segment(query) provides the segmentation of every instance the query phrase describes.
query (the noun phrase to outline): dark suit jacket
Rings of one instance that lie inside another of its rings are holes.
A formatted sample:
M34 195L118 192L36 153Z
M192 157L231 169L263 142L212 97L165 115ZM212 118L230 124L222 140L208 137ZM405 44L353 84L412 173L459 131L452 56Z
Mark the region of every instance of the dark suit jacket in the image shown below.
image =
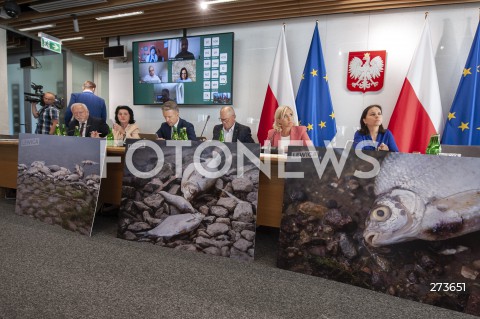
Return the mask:
M179 121L177 128L178 132L181 128L186 127L188 139L191 140L195 141L197 140L194 127L193 125L185 120L180 118ZM163 122L160 128L156 133L159 138L162 138L166 140L171 140L172 128L165 122Z
M250 127L241 124L235 121L235 125L232 138L232 142L236 142L239 141L243 143L255 143L252 137ZM215 126L214 125L213 134L213 140L218 140L220 135L220 132L224 125L220 124Z
M81 93L72 93L70 99L68 107L65 113L65 124L68 125L73 116L71 110L71 105L75 103L82 103L86 105L89 111L89 115L94 117L103 119L106 123L107 115L105 100L95 95L93 92L86 91Z
M97 131L99 132L101 137L105 137L109 132L109 126L102 119L89 116L87 123L85 135L86 137L90 137L90 133L93 131ZM79 122L75 119L73 119L70 123L68 129L68 135L73 136L75 131L75 126L81 127L80 126Z

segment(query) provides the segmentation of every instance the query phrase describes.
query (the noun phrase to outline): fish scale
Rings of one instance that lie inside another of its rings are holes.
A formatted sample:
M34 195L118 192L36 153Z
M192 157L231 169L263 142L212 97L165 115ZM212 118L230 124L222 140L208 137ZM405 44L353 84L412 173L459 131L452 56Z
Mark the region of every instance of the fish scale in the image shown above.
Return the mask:
M381 164L381 168L375 182L375 194L379 195L387 192L395 188L399 188L408 189L414 192L426 202L433 197L440 198L449 196L458 193L474 189L480 190L480 160L476 158L456 158L440 156L431 156L411 154L389 153Z

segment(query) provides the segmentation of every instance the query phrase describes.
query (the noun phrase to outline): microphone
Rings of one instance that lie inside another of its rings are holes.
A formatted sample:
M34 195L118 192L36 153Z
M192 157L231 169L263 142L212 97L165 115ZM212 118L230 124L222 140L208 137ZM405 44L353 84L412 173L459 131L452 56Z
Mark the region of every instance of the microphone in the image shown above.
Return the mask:
M211 115L208 115L203 129L201 133L201 137L200 135L199 140L202 140L203 141L207 139L204 137L203 138L203 133L206 127L208 120L209 122L210 116Z

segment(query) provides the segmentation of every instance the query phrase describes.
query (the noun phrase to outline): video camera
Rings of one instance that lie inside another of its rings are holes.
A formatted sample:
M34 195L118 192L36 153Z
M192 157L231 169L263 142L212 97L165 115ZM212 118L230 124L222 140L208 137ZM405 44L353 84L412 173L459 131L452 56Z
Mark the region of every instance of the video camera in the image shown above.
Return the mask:
M44 94L42 85L38 85L33 82L32 81L31 88L36 92L34 93L24 93L25 101L29 102L34 103L40 104L42 107L45 106L43 99ZM55 100L53 104L57 109L62 109L64 106L64 98L59 98L56 94L55 96Z

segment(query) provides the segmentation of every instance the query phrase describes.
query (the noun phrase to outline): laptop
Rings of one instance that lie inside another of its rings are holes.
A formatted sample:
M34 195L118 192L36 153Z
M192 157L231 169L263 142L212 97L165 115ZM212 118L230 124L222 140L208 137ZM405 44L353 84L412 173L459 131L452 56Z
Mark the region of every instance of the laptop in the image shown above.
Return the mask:
M139 133L140 139L155 140L159 139L158 138L158 136L154 133Z
M442 153L447 153L461 154L462 157L480 157L480 146L475 146L455 145L447 145L443 144L441 145L442 151Z

